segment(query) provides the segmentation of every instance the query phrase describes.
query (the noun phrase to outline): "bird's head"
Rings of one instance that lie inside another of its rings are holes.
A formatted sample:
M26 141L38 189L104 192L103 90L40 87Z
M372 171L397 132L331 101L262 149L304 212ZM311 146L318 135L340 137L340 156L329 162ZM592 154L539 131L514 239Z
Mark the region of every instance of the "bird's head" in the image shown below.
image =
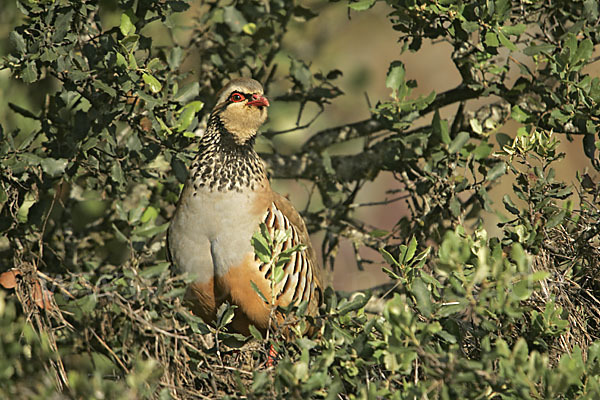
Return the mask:
M248 140L256 135L259 128L265 121L267 117L267 108L270 104L264 94L262 85L255 80L247 78L239 78L231 81L217 94L217 103L213 110L213 114L216 114L227 131L232 134L238 143L244 143Z

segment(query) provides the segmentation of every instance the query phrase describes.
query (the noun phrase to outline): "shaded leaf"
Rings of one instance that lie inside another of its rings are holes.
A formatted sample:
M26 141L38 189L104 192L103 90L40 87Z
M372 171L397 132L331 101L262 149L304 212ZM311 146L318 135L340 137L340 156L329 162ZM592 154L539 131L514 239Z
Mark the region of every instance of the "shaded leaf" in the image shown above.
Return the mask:
M247 21L242 13L238 10L237 10L235 6L227 6L229 7L224 7L224 11L223 15L224 21L233 32L238 33L242 32L243 27L247 24Z
M503 46L507 48L511 51L517 51L517 48L515 44L509 39L500 31L496 34L498 34L498 38L500 42Z
M440 139L442 143L449 144L451 140L449 132L448 122L446 120L442 120L439 113L439 110L436 110L433 117L432 125L433 133Z
M68 162L69 161L65 159L43 158L40 163L44 172L53 177L58 176L64 173L66 167Z
M23 116L27 118L34 119L38 120L38 117L30 111L19 106L15 104L9 102L8 105L12 110Z
M510 197L508 195L504 195L503 198L503 203L506 209L511 213L515 215L520 215L520 211L512 201Z
M37 67L34 61L29 61L26 65L24 70L22 74L22 78L25 83L32 83L38 80L38 72Z
M54 34L52 38L54 42L62 42L66 35L70 30L71 26L71 22L75 11L71 9L67 12L62 13L58 14L56 20L54 24L55 30Z
M494 165L487 173L486 179L489 181L492 181L498 178L506 173L506 166L505 162L499 162Z
M556 47L555 45L548 43L542 43L540 44L534 44L529 46L523 50L523 53L529 56L533 56L542 53L549 54L553 52Z
M415 297L417 303L416 305L420 312L426 317L430 317L433 309L431 300L430 293L427 286L420 277L413 280L411 287L411 292Z
M368 302L371 296L359 292L354 295L351 300L346 303L339 305L338 312L340 315L344 315L350 312L358 310L364 307Z
M22 35L16 31L11 31L9 34L9 39L11 43L19 53L25 53L27 50L27 46L25 41Z
M470 136L468 132L462 131L457 134L457 136L452 141L449 146L448 151L451 155L461 150L465 144L470 138Z

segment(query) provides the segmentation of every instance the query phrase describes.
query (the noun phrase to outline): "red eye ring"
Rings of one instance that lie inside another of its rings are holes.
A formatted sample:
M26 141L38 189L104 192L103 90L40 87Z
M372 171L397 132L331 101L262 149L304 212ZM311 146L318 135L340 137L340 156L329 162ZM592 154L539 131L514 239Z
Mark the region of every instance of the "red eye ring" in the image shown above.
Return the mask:
M230 96L230 101L235 102L240 102L244 100L245 98L242 94L235 92Z

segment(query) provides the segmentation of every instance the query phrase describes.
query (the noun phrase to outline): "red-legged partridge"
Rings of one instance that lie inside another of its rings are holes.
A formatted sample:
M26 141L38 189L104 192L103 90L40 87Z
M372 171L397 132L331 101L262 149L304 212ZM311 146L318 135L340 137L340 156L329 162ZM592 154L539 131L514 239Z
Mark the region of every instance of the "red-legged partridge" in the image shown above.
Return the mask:
M262 85L255 80L242 78L230 81L218 94L218 101L209 118L206 130L200 141L198 154L193 163L168 231L168 246L172 261L181 269L195 277L195 282L188 288L187 299L192 301L194 312L208 322L214 320L219 306L226 301L237 306L232 324L234 331L248 334L250 324L265 332L270 322L272 305L283 306L304 301L308 302L307 315L315 315L322 300L323 292L322 271L316 259L305 224L299 214L288 200L272 190L267 177L265 166L253 147L258 130L267 118L268 100L264 97ZM292 232L282 245L284 250L303 243L302 250L295 252L283 268L284 277L275 284L271 281L273 268L256 257L251 241L254 233L258 231L261 223L265 224L271 235L277 230ZM263 300L252 286L252 281L268 301Z

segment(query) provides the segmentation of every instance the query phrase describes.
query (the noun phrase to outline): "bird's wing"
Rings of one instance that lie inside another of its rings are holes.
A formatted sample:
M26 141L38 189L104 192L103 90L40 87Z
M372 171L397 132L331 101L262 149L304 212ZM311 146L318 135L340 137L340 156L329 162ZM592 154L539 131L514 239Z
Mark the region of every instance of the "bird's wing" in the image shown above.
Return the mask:
M293 301L297 304L303 301L308 301L307 314L315 314L323 298L323 272L317 260L316 254L311 244L309 235L304 222L299 214L288 200L277 193L273 191L273 201L265 214L264 222L272 237L276 230L290 231L291 235L283 242L281 252L301 244L306 247L292 254L289 261L283 266L284 277L277 285L276 296L277 304L286 305ZM270 277L271 271L263 271L265 278ZM262 264L259 268L266 268Z

